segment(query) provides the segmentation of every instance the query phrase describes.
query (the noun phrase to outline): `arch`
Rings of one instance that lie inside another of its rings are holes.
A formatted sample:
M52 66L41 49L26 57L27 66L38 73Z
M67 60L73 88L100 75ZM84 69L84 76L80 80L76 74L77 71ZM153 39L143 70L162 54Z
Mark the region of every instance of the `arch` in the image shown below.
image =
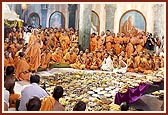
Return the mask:
M62 12L58 11L53 12L50 16L49 21L49 27L58 28L65 28L65 17ZM56 20L55 17L57 16L58 16Z
M101 33L100 32L100 19L98 13L96 13L96 12L92 10L91 15L91 23L95 26L97 30L97 34Z
M38 28L40 24L40 18L38 14L34 12L30 14L28 18L27 24L32 26L36 28Z
M127 24L127 31L131 33L131 31L135 30L135 31L137 30L146 32L146 29L147 25L145 16L140 11L133 9L131 10L129 10L124 13L121 17L119 23L119 30L120 34L122 31L124 34L125 30L125 28L126 22ZM127 21L129 17L132 19L133 19L133 24L132 22L133 26L131 27L134 27L130 30L128 28L128 23L127 23L129 21ZM135 26L135 29L132 29L134 28Z

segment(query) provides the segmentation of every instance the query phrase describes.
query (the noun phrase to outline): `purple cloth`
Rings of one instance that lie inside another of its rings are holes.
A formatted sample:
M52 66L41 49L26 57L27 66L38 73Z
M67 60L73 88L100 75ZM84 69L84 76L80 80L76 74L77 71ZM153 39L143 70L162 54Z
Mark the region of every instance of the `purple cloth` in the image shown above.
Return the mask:
M128 88L127 92L125 93L119 93L121 92L116 93L115 98L115 102L114 103L119 105L123 102L127 102L129 104L134 102L138 100L142 95L145 90L149 88L150 84L146 84L145 83L141 84L138 84L140 85L135 88Z

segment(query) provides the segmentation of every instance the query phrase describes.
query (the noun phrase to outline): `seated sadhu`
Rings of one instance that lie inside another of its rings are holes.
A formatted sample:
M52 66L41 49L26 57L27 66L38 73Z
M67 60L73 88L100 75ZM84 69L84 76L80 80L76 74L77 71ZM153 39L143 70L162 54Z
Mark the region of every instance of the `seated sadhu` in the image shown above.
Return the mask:
M77 56L75 52L74 53L73 49L70 49L69 52L67 52L63 58L65 63L67 64L71 64L75 63Z
M97 58L94 58L92 61L90 68L91 70L95 70L99 69L99 66Z
M89 49L85 49L85 53L84 51L83 56L86 60L87 56L89 56Z
M52 57L52 54L50 50L48 49L47 49L42 53L41 58L41 66L39 67L44 68L49 68L49 63Z
M123 61L123 57L121 56L120 55L118 60L118 64L117 68L113 71L120 73L126 73L127 69L127 64Z
M63 88L61 86L57 86L54 88L53 95L51 96L47 96L43 98L41 105L40 111L65 111L65 107L64 109L63 105L60 104L59 100L63 95Z
M127 67L128 65L127 71L130 72L134 72L134 66L133 68L134 61L134 57L133 56L129 56L131 57L127 59Z
M54 53L52 53L52 60L56 63L62 63L63 53L60 47L56 48L56 49Z
M141 56L141 60L138 68L138 71L144 73L144 74L148 74L153 72L153 69L152 71L153 68L150 68L150 62L152 64L148 59L148 55L146 54L141 53L140 56Z
M78 55L75 63L74 64L70 64L70 67L77 69L85 69L85 58L83 56L83 51L80 51L79 55Z
M4 56L4 68L6 68L8 66L14 66L14 62L13 58L9 56L9 52L7 51L5 51Z
M25 58L24 57L25 53L24 55L24 52L20 52L19 54L19 58L16 64L16 71L15 72L17 81L18 80L30 80L30 72L29 71L30 67Z
M90 69L91 66L93 61L93 53L89 53L85 59L85 63L86 69Z
M9 99L9 108L14 107L15 109L16 105L16 100L20 98L20 95L15 93L14 89L15 85L15 77L14 72L15 70L13 66L7 66L6 70L6 74L5 75L6 79L4 85L6 89L7 90L8 90L10 94Z

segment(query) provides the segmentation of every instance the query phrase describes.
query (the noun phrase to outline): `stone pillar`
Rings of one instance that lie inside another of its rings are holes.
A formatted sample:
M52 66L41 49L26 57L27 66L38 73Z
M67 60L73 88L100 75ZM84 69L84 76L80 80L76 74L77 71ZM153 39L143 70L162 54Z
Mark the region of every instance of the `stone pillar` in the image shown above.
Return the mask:
M165 11L166 13L165 6L164 4L156 4L153 6L154 16L154 34L157 34L161 39L161 36L165 35L166 30L165 29L166 21L165 23L166 20L165 15L166 17Z
M41 11L42 19L41 17L42 21L41 19L42 23L42 27L45 28L46 27L47 15L48 5L46 4L41 4Z
M71 27L75 28L75 21L76 13L77 5L75 4L68 4L69 18L69 27L68 25L69 29Z
M16 4L15 11L18 16L19 14L19 18L22 19L22 15L23 11L21 5L22 4Z
M106 15L106 24L105 29L108 30L110 30L113 34L114 30L114 18L116 9L116 5L114 4L107 4L105 5Z
M93 5L89 4L80 4L80 11L79 26L79 49L83 51L88 48L89 50L90 44L90 32L91 28L90 30L91 26L91 6Z

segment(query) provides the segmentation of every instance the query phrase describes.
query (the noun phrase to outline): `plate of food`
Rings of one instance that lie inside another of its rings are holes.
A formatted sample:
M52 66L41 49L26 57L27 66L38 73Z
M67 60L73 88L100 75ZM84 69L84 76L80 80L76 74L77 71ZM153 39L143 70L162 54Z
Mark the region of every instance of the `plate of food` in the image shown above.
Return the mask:
M96 93L92 91L88 91L87 93L92 95L92 94Z

